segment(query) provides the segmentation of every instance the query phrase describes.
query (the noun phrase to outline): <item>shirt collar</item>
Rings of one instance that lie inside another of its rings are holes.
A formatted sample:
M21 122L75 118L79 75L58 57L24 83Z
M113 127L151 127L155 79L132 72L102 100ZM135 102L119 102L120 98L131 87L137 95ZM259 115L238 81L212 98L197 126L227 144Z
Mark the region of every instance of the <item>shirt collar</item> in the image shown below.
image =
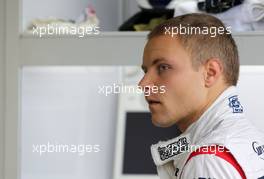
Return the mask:
M235 86L230 86L223 92L220 95L213 103L201 116L197 121L190 125L182 135L187 135L188 133L190 137L193 144L197 143L198 142L205 136L212 132L224 119L241 117L241 115L245 115L243 113L243 108L238 99L238 95L237 90Z
M193 145L197 145L205 136L209 134L214 130L221 124L223 120L231 118L232 119L236 118L240 118L243 113L243 108L240 103L238 99L237 91L235 86L230 86L223 92L219 96L213 103L202 115L199 119L188 127L186 131L179 136L175 138L171 139L167 141L161 141L157 144L151 146L151 150L152 156L154 161L157 166L162 165L176 158L180 155L184 154L187 150L188 146ZM179 146L184 147L179 152Z

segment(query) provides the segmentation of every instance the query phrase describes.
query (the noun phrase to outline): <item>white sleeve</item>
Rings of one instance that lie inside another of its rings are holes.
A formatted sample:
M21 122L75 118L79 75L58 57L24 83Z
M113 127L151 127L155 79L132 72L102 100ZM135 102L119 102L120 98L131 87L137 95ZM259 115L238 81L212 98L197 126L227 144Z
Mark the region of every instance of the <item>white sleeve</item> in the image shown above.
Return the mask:
M173 163L168 163L166 164L165 164L161 166L157 166L157 172L159 176L160 179L175 179L174 173L175 174Z
M192 158L191 158L185 166L182 172L181 179L232 179L241 179L241 177L239 173L233 165L232 165L227 161L217 156L211 154L211 155L206 154L204 155L199 155Z

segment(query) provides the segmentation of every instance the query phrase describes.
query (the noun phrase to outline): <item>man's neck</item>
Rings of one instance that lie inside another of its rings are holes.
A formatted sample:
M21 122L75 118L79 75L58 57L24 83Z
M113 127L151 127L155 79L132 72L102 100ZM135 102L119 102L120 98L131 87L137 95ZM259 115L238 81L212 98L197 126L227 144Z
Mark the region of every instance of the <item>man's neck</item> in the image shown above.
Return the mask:
M215 101L229 86L225 86L216 89L212 89L208 92L207 99L203 106L202 106L196 111L192 113L185 117L186 118L177 123L177 125L180 131L182 132L186 131L189 126L198 120L199 120L202 115Z

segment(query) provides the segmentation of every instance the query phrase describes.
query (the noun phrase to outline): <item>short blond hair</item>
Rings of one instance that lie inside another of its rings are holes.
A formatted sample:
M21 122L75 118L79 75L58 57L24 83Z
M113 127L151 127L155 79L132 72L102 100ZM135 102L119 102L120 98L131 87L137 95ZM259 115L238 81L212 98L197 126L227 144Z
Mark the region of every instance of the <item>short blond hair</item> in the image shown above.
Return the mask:
M213 37L209 34L178 34L176 35L183 47L191 54L193 67L196 69L202 64L211 58L217 58L221 60L223 65L223 70L225 81L228 85L237 85L238 78L239 74L239 61L238 50L235 42L231 34L226 29L223 23L217 18L213 16L205 14L197 13L193 13L175 17L164 22L156 27L150 32L148 36L148 40L149 40L157 36L164 35L166 34L166 29L183 27L206 28L216 27L217 28L224 28L224 34L217 34Z

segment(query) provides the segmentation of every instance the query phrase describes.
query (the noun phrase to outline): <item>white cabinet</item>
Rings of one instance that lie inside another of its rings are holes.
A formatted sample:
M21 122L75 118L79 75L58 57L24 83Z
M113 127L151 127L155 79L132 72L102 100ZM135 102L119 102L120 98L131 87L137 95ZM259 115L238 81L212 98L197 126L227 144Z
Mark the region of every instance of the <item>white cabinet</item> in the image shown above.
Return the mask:
M112 174L116 122L117 114L117 94L107 94L102 92L102 88L107 86L111 87L112 84L119 84L121 68L118 66L100 66L78 67L24 67L22 72L21 85L22 83L21 94L21 131L20 135L21 145L21 179L84 179L91 178L110 179Z

